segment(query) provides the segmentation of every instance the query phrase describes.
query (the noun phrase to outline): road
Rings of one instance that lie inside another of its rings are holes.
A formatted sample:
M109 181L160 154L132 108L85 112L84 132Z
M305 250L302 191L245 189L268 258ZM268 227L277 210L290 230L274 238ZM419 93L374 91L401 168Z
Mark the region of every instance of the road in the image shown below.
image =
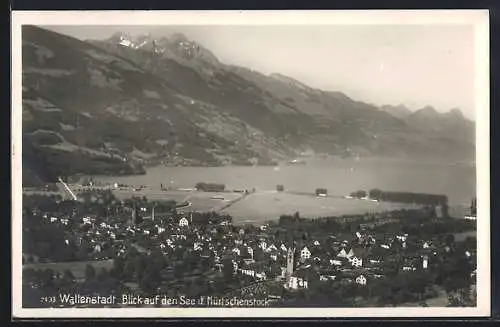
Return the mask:
M222 211L228 208L234 204L245 199L246 198L253 193L242 193L241 196L237 197L238 198L234 199L222 204L221 206L212 208L212 211Z

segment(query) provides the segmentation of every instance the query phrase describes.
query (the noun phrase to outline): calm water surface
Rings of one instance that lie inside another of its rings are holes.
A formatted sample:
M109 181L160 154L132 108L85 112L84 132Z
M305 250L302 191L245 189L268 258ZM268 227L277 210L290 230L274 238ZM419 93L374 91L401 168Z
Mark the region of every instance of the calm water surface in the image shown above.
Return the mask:
M320 160L309 160L307 165L268 167L159 167L148 168L147 175L118 177L94 176L95 179L105 182L117 182L133 185L145 185L154 190L160 190L160 183L176 188L192 188L198 182L224 183L227 189L256 189L259 194L266 193L260 191L274 191L277 184L283 184L286 190L301 192L314 192L317 187L327 188L329 195L345 195L360 189L366 190L377 188L388 191L401 191L430 193L447 195L451 206L467 206L476 192L475 168L471 165L453 165L430 163L421 163L398 160L370 159L351 160L339 159L324 159ZM252 212L255 217L257 211L264 215L268 214L267 210L259 209L259 201L250 197L228 209L229 213L238 215L237 211ZM291 197L288 205L286 199L270 194L262 203L266 203L265 207L275 207L295 209L300 206L296 198ZM318 203L318 205L304 202L304 207L324 208L336 213L339 206L338 199L336 203ZM346 208L354 206L343 204ZM323 214L325 209L317 212ZM273 197L272 202L269 197Z

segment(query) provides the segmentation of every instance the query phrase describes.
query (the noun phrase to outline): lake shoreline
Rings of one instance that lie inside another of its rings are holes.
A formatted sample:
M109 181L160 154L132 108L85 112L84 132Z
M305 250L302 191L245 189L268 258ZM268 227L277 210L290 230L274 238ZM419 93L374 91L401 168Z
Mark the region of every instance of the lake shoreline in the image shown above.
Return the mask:
M330 160L324 159L303 165L267 166L185 167L169 167L157 166L147 169L146 175L132 176L90 176L96 183L130 185L134 187L145 186L144 191L132 192L118 192L123 196L145 196L154 200L166 199L171 193L162 191L162 187L169 190L194 190L197 183L208 183L225 184L225 190L249 190L256 189L256 193L229 207L225 212L240 220L255 220L276 219L282 214L288 214L299 211L301 215L315 217L323 215L335 215L339 213L350 213L369 212L378 206L377 211L387 209L384 204L373 202L368 206L369 201L354 201L341 198L357 190L369 190L377 188L388 191L435 194L442 194L448 197L450 207L458 207L456 217L462 208L469 205L476 192L475 168L463 166L437 165L430 165L413 162L411 164L400 161L376 160ZM193 210L205 211L217 207L222 207L224 203L197 193L189 201L193 203ZM181 202L188 196L187 192L174 191L171 198ZM314 195L318 188L327 190L329 197L319 198ZM211 194L226 200L231 200L230 193L218 192ZM283 186L285 192L277 192L277 186ZM300 196L300 194L311 194L311 196Z

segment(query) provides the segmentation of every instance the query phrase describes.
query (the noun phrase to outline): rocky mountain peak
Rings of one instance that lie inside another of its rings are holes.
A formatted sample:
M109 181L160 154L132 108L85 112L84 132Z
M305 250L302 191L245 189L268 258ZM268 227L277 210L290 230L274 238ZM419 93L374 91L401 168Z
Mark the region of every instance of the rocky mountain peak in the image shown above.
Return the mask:
M217 58L213 53L196 42L189 39L182 33L176 33L166 36L162 36L155 38L149 33L134 35L121 32L117 32L106 41L133 49L139 49L152 51L156 53L182 60L207 62L214 65L218 64L219 62Z

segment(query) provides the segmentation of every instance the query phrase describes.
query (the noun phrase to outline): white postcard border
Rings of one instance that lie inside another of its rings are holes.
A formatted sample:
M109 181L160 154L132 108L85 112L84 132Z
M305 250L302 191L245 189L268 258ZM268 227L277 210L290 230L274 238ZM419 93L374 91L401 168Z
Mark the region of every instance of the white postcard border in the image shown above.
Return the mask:
M78 317L97 318L119 318L152 317L156 318L235 317L243 318L252 317L302 317L446 317L489 316L491 311L490 262L490 187L489 102L489 10L419 10L299 11L284 11L108 11L12 11L12 113L11 117L12 137L11 152L12 172L12 315L16 318L74 318ZM459 25L475 25L475 87L476 109L476 161L478 212L477 238L478 242L477 285L477 308L440 308L436 307L422 308L250 308L178 308L145 309L131 308L109 309L26 309L21 306L22 240L21 215L22 187L22 107L21 25L28 25L297 25L390 25L426 24Z

